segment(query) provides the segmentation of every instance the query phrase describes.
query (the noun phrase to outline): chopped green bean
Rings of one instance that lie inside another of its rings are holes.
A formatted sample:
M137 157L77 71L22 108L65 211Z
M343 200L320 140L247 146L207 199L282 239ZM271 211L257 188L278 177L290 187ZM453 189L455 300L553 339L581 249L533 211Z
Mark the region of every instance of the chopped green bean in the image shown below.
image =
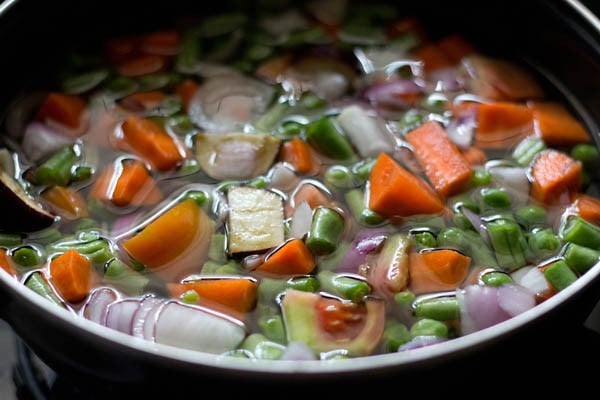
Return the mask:
M548 281L556 290L560 291L564 289L573 283L577 280L577 276L566 263L565 261L561 259L554 262L548 266L543 270L544 275Z
M352 168L352 172L358 180L360 182L365 182L369 177L376 160L375 158L366 159L358 162Z
M492 271L484 273L481 277L481 279L485 285L497 287L505 284L514 282L511 276L505 272L497 271Z
M300 136L301 134L305 132L306 126L300 122L294 121L286 121L280 125L276 132L277 136L284 138L292 138L296 136Z
M39 265L43 262L42 257L39 250L31 246L25 245L27 246L22 246L16 249L12 252L12 259L18 266L26 268L31 268Z
M242 343L240 347L251 352L257 359L274 360L280 359L285 350L284 346L268 339L263 334L257 333L253 333L246 337L246 338Z
M274 315L265 315L261 316L258 320L258 324L262 332L265 336L267 338L278 343L285 343L286 339L285 331L285 327L281 315L278 314Z
M344 220L338 212L326 207L318 207L314 213L312 223L306 241L307 247L316 255L322 255L329 254L335 251L340 240L344 229Z
M440 321L434 319L428 318L421 318L414 323L410 328L410 332L413 338L419 336L434 336L443 338L447 338L449 333L448 326L444 323Z
M597 226L589 222L578 216L574 216L568 220L563 229L561 230L560 235L565 241L578 244L582 246L591 248L596 250L600 250L600 227Z
M371 293L371 286L364 280L349 276L348 275L335 273L331 271L320 271L317 276L322 290L326 291L357 303L362 302L366 296Z
M412 337L410 332L407 326L399 322L392 320L387 320L385 326L383 336L383 344L386 352L395 352L401 345L410 341Z
M545 258L549 257L557 252L562 244L560 238L554 234L551 228L545 228L543 229L535 230L528 235L528 242L529 246L535 255L539 258Z
M491 181L492 175L490 172L483 168L475 168L471 177L471 182L473 185L478 187L488 185Z
M386 220L381 215L367 207L365 203L364 194L362 189L356 188L357 189L352 189L346 192L345 199L352 214L357 221L363 225L372 226L381 224Z
M459 303L455 297L441 297L429 299L418 301L420 300L415 301L415 315L419 318L427 318L440 321L457 320L460 315Z
M520 206L515 212L515 218L517 222L523 226L526 230L530 230L535 227L540 226L547 226L547 211L543 207L536 205L529 204L531 205Z
M141 295L149 282L149 279L145 276L136 271L117 258L113 258L105 264L103 280L107 283L112 285L126 293L132 295Z
M411 237L416 245L418 249L437 247L437 239L431 232L425 231L421 232L411 233Z
M65 146L55 152L43 163L34 169L33 176L34 183L40 185L57 185L66 186L71 180L71 170L77 158L72 146Z
M18 234L4 233L0 232L0 246L2 246L11 247L20 245L23 241L22 235Z
M394 298L394 302L399 306L404 308L405 307L411 307L413 302L414 301L416 297L414 293L413 292L406 290L408 291L403 291L395 293Z
M585 272L595 265L600 258L600 251L596 250L573 243L569 243L567 246L563 255L565 261L569 267L581 274Z
M527 263L525 251L527 245L526 240L522 231L518 224L512 221L504 219L498 219L487 224L487 229L499 266L506 271L511 271L523 266Z
M341 165L334 165L329 167L325 173L324 178L326 183L336 188L345 189L353 187L354 185L353 175L348 167Z
M534 160L535 156L541 152L546 149L546 145L544 141L537 137L531 136L533 137L528 137L519 143L513 151L512 157L519 165L523 166L527 166Z
M56 295L51 287L44 277L41 272L34 272L27 278L25 282L25 286L32 290L39 295L55 304L60 306L66 308L64 304L57 295Z
M483 207L481 209L498 208L508 208L511 204L511 200L508 194L504 189L496 188L483 188L480 192Z
M331 118L325 116L309 124L306 131L306 137L308 142L320 153L335 160L347 162L352 162L356 161L357 157L350 143L339 127L335 124Z
M290 108L289 103L276 103L268 109L255 123L254 125L257 131L268 133L272 132L276 127L281 120L288 112Z

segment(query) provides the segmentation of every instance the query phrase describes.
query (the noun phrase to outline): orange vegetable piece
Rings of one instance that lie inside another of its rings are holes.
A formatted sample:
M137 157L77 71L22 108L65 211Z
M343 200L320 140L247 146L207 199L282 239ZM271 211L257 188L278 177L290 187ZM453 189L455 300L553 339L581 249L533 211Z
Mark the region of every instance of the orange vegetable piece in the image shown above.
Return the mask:
M533 110L525 105L511 102L494 102L490 103L483 103L478 107L477 116L477 125L475 141L475 145L484 148L508 148L513 147L519 142L527 136L533 133Z
M443 52L439 46L435 43L430 42L423 45L416 49L413 55L418 59L423 62L423 68L426 72L449 67L453 66L455 63Z
M570 207L572 211L587 221L600 226L600 199L587 195L583 193L577 193Z
M437 292L456 289L468 275L471 258L451 249L439 249L436 250L418 253L411 253L409 257L410 261L409 266L410 281L409 288L414 294Z
M258 292L258 285L254 280L245 278L220 278L216 279L210 278L205 278L191 281L185 281L181 283L172 283L167 285L168 290L173 297L179 297L188 290L192 290L196 291L202 300L208 300L226 307L240 313L246 313L252 310L256 304Z
M475 146L470 146L465 149L460 149L464 157L471 166L480 166L485 164L488 160L486 153L481 149Z
M167 96L166 94L157 90L152 91L137 92L127 96L120 101L120 104L129 109L133 111L143 111L152 109L157 107L164 101Z
M150 269L159 268L174 259L192 244L203 218L208 218L195 201L191 199L187 199L176 205L145 227L141 232L123 242L123 246L129 255Z
M562 194L572 195L580 190L582 181L582 166L581 162L558 150L551 149L543 152L537 156L531 169L532 184L531 187L531 196L536 200L545 204L550 204L559 201Z
M301 239L293 239L286 242L269 255L265 260L256 270L262 272L279 275L296 275L309 274L314 270L316 263L314 256L305 244Z
M8 274L15 276L16 272L13 265L11 260L7 253L6 249L0 248L0 268L4 269Z
M308 143L297 137L294 138L284 143L281 148L279 156L280 161L286 162L293 166L298 173L305 174L309 174L315 172L317 168L315 157L312 152L311 147Z
M461 35L456 33L452 33L440 39L437 43L438 47L453 64L458 64L465 57L477 53L476 49Z
M279 55L268 59L261 63L257 68L255 74L258 77L269 81L276 82L279 77L284 74L287 69L291 64L292 60L292 54L286 54L284 55Z
M184 159L183 152L178 146L177 142L159 125L151 120L134 116L130 116L122 123L123 139L135 153L147 160L154 167L161 171L166 171L174 168L180 164Z
M62 297L69 302L78 302L83 300L89 293L92 287L93 271L92 265L88 258L73 249L70 249L50 261L49 267L52 283Z
M528 105L533 109L533 114L534 126L537 134L541 137L544 142L550 146L570 146L581 143L591 142L591 138L581 122L576 119L562 104L551 102L532 102Z
M189 105L191 99L198 89L199 85L195 80L188 78L177 84L175 88L175 92L181 99L184 110L187 112Z
M304 183L297 188L293 193L291 202L286 205L285 212L286 216L291 216L296 206L304 201L306 201L310 208L314 209L319 206L326 206L330 204L331 200L326 193L314 185L309 183Z
M163 199L163 195L143 163L137 160L126 160L122 162L117 160L117 164L111 164L105 168L92 187L89 194L90 198L94 198L111 202L115 205L121 207L133 205L133 206L152 205L156 204Z
M55 212L68 219L75 219L87 217L89 214L86 201L79 191L71 187L59 186L53 186L42 193L41 197L49 203Z
M87 106L85 101L80 97L76 95L67 94L56 92L50 92L45 98L37 113L37 119L42 120L52 120L57 122L70 128L76 128L80 126L82 116Z
M419 214L432 214L442 212L445 208L442 200L426 181L408 171L385 153L381 153L377 159L369 177L369 208L385 217L402 217Z
M119 74L124 76L133 78L141 76L159 72L163 70L166 64L163 57L155 55L140 55L126 60L120 63L117 68Z
M170 56L177 54L180 44L181 36L176 30L159 30L147 34L141 37L140 40L139 47L144 53L153 55Z
M451 196L464 190L468 187L472 173L472 167L455 144L451 141L443 127L437 121L429 121L408 133L405 138L412 146L417 159L434 188L440 196L445 197Z

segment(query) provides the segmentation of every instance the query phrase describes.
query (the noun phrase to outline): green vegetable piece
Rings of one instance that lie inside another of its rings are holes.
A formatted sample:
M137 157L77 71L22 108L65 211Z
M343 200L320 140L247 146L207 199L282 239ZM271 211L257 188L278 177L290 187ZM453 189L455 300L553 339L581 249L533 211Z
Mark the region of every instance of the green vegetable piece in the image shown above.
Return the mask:
M345 199L352 214L357 221L363 225L368 226L374 226L382 224L385 220L385 218L376 212L370 209L366 206L364 193L363 193L362 189L356 188L357 189L352 189L346 192Z
M92 167L88 166L79 166L75 167L72 173L71 178L73 182L82 182L87 180L91 178L93 173L93 171Z
M287 279L282 279L263 277L260 282L258 289L258 296L259 302L275 302L277 297L284 291L289 288L301 291L314 292L321 286L317 278L313 276L300 276Z
M210 203L211 202L211 198L210 194L205 191L199 190L191 190L186 193L184 197L186 199L191 199L195 201L198 205L203 207Z
M329 254L335 251L343 233L345 223L343 217L335 211L326 207L318 207L314 213L310 230L306 239L306 245L316 256Z
M20 245L23 241L23 237L19 234L5 233L1 233L0 231L0 246L2 246L11 247Z
M581 274L585 272L595 265L600 258L600 251L585 247L574 243L567 244L567 246L563 255L565 261L570 268Z
M185 31L182 38L180 48L175 61L175 69L179 72L186 73L190 73L201 59L202 57L202 42L200 36L200 29L196 28L192 28Z
M269 340L263 335L259 333L252 333L244 340L240 346L243 349L250 351L257 359L270 360L276 360L282 357L285 350L285 346Z
M536 230L530 233L528 237L528 243L530 248L538 258L545 258L549 257L557 252L562 244L561 240L558 236L554 234L551 228L542 229Z
M511 204L511 200L508 194L504 189L496 188L483 188L480 192L481 199L483 204L483 209L496 208L508 208Z
M208 255L210 259L218 263L223 264L227 262L228 256L226 250L226 235L219 233L214 233L211 238Z
M453 248L471 257L476 265L481 265L489 267L498 267L498 262L494 253L477 232L470 230L466 230L456 227L449 227L441 230L437 237L439 247L448 247Z
M167 88L178 83L181 79L181 75L174 73L155 73L153 74L145 75L138 78L139 88L140 91L149 91L162 89Z
M575 216L569 219L560 233L561 238L568 242L578 244L582 246L591 248L596 250L600 250L600 227L597 226L589 222L578 216Z
M273 131L284 117L289 113L290 107L288 103L283 103L277 102L268 109L254 124L255 130L262 132L267 132L269 133Z
M290 288L302 291L311 292L315 292L319 289L320 285L319 281L316 277L312 276L301 276L299 277L290 278L287 282L287 287Z
M519 165L523 166L527 166L534 160L535 156L541 152L546 149L546 145L544 141L537 137L532 136L525 139L518 144L513 151L512 157Z
M506 271L512 271L527 264L525 251L527 244L525 237L519 225L512 221L505 219L498 219L487 224L487 228L489 235L498 263L499 267Z
M417 248L420 249L436 247L438 245L436 237L432 233L427 231L412 233L411 237Z
M106 69L96 69L73 75L71 75L65 78L61 83L62 89L65 93L74 94L81 94L89 91L93 89L109 77L109 71Z
M440 321L457 320L460 316L460 310L458 302L455 297L439 297L415 302L415 315L419 318L426 318Z
M134 296L141 295L144 291L149 282L148 278L130 267L126 264L117 258L114 258L105 264L103 281L114 286L127 294Z
M33 170L33 183L40 185L54 185L67 186L71 180L71 170L77 159L75 152L71 146L65 146L54 153L44 162Z
M399 292L394 295L394 301L398 306L403 307L412 307L412 303L413 303L416 297L414 293L410 291L406 290L408 291L403 291Z
M347 189L353 187L355 184L353 178L352 173L348 167L341 165L334 165L329 167L325 173L324 179L326 183L336 188L343 189Z
M446 324L437 320L429 318L422 318L417 321L411 326L410 331L413 338L420 336L434 336L443 338L447 338L449 333L448 328Z
M399 122L400 133L405 134L412 130L416 129L425 122L425 117L416 110L410 110L404 114Z
M491 182L492 174L488 171L483 168L475 168L471 177L471 183L475 186L479 187L487 185Z
M363 301L365 297L371 293L371 286L364 280L342 274L335 273L331 271L320 271L317 276L320 286L322 290L352 301L356 303L359 303Z
M491 271L482 275L481 278L484 284L490 286L498 287L508 283L512 283L514 282L512 278L509 274L503 272L497 271Z
M571 157L582 162L585 167L589 168L597 165L600 160L600 152L596 146L588 143L578 143L572 147L570 153Z
M515 212L515 218L517 222L523 226L526 230L530 230L538 226L547 226L547 211L543 207L536 205L526 205L518 208Z
M258 320L258 324L261 331L267 339L274 341L278 343L285 343L286 338L284 324L281 315L277 314L278 315L265 315L261 316Z
M332 159L347 162L355 162L357 157L350 143L341 130L331 118L324 116L316 121L309 124L306 131L306 137L308 142L320 153Z
M560 291L564 289L573 283L577 280L577 275L569 267L564 260L558 260L547 266L543 271L545 276L548 281L556 290Z
M352 172L355 176L355 177L359 182L364 183L369 177L376 160L375 158L370 158L358 162L358 163L354 164L352 168Z
M299 122L295 121L286 121L279 126L276 131L276 135L283 138L287 139L302 135L305 131L306 127L305 125Z
M401 345L410 341L412 337L410 332L407 326L399 322L392 320L387 320L386 325L384 331L382 340L385 351L390 352L395 352Z
M183 303L190 304L197 304L200 298L198 294L195 290L188 290L181 294L180 298Z
M27 278L25 282L25 286L32 290L39 295L55 304L60 306L66 308L64 304L55 293L50 285L43 276L41 272L34 272Z
M23 246L16 249L12 252L12 256L13 260L18 266L26 268L31 268L40 265L42 262L42 256L39 251L35 248L27 245L28 246Z

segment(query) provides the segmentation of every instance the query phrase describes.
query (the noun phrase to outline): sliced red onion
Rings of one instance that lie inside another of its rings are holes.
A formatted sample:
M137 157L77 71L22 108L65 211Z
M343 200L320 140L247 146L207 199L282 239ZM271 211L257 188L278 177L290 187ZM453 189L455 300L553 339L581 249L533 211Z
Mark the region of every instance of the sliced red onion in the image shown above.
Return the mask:
M460 115L457 117L452 119L446 127L447 136L460 148L465 149L472 145L477 124L475 113L468 112Z
M488 245L491 243L488 232L485 226L484 222L479 215L475 213L467 207L461 207L461 211L467 218L472 225L478 232L483 239Z
M152 307L146 314L144 318L144 322L141 331L137 330L135 331L134 335L138 336L141 332L142 337L147 340L155 341L155 334L156 322L161 311L167 302L163 300L155 303Z
M291 167L284 163L277 163L269 170L269 188L279 190L283 192L287 192L291 190L296 187L300 180L299 178Z
M63 146L69 144L73 143L73 139L63 134L44 123L35 121L27 124L23 135L22 148L27 158L34 162L37 162L53 153Z
M182 348L218 354L235 349L245 338L246 334L244 325L238 321L208 309L187 305L174 301L170 301L164 306L159 314L156 323L155 342Z
M462 290L457 290L457 298L461 312L461 330L463 335L477 331L497 324L510 318L510 316L505 310L500 307L498 299L498 288L484 285L468 285Z
M386 230L379 228L366 228L357 233L349 248L336 269L336 272L353 273L358 273L359 266L365 262L367 256L377 251L387 236Z
M498 302L500 307L512 317L522 313L532 308L536 305L536 299L534 294L533 294L527 289L519 285L513 284L505 284L498 287Z
M496 187L505 189L510 195L514 207L526 204L529 198L530 186L531 184L527 175L527 170L521 167L505 166L494 166L486 169L491 173L492 177L491 183Z
M365 89L362 94L361 97L368 101L375 106L403 109L409 108L412 104L404 97L423 93L423 87L417 84L414 80L406 79L397 79L375 84Z
M152 296L148 296L143 299L140 304L133 316L132 326L131 333L134 337L144 338L144 330L146 323L147 317L152 317L151 313L154 309L158 305L162 304L163 300ZM150 324L154 321L150 320Z
M550 286L542 271L538 268L533 266L525 266L511 273L511 276L515 283L525 288L535 295L540 295L550 290Z
M308 202L303 201L295 206L290 225L290 236L294 238L302 238L305 234L309 232L312 224L313 211L309 206Z
M140 306L141 301L137 299L128 299L115 302L109 305L106 317L106 326L124 333L131 334L132 329L133 317Z
M399 346L397 350L399 352L421 348L428 346L446 341L447 339L437 336L417 336L409 341Z
M303 342L295 341L288 344L281 357L280 360L288 360L301 361L305 360L308 361L313 360L317 360L318 358L310 347Z
M372 117L363 109L355 104L350 106L345 107L337 117L338 122L350 140L363 158L370 157L374 157L383 152L390 154L394 149L394 140L390 133L380 120L374 117Z
M106 317L109 305L118 300L118 294L112 289L103 287L93 291L84 307L83 312L84 317L94 322L104 325L106 325Z

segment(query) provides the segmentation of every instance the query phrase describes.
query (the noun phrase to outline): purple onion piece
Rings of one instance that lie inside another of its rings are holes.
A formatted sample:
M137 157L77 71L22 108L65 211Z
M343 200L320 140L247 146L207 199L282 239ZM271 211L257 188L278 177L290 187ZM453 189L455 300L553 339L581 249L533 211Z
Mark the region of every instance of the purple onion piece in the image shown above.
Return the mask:
M375 228L367 228L362 230L356 235L355 239L351 242L350 247L335 271L337 272L352 273L357 273L360 265L364 263L367 256L368 255L376 251L387 236L385 229Z
M428 346L446 341L446 339L442 337L434 336L417 336L409 341L401 345L397 350L398 352L416 349L421 348Z

